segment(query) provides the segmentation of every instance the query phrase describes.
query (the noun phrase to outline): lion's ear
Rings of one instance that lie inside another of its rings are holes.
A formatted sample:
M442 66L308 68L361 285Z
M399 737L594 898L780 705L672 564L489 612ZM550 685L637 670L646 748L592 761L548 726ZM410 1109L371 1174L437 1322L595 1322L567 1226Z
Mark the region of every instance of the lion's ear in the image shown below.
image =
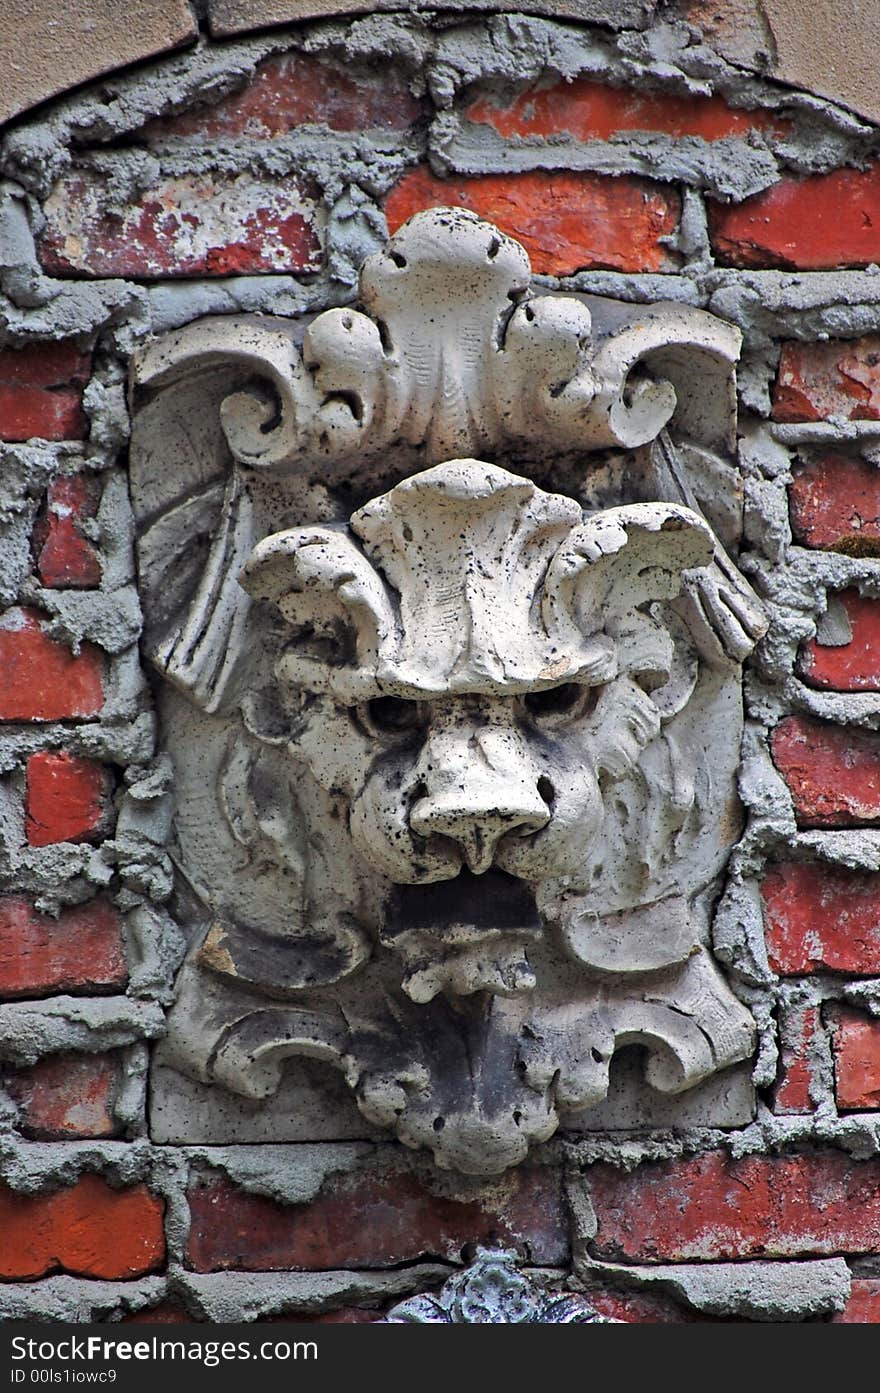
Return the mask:
M572 530L551 561L542 598L542 610L548 629L568 629L573 624L580 633L592 633L603 628L608 620L628 613L649 600L672 599L680 593L683 572L711 564L716 542L710 529L695 512L683 506L653 503L606 509Z
M272 603L293 629L292 640L281 660L278 674L312 691L331 691L344 700L358 700L368 690L372 695L381 646L395 629L394 610L387 587L378 572L346 534L326 528L311 526L274 533L256 546L240 575L241 583L254 599Z

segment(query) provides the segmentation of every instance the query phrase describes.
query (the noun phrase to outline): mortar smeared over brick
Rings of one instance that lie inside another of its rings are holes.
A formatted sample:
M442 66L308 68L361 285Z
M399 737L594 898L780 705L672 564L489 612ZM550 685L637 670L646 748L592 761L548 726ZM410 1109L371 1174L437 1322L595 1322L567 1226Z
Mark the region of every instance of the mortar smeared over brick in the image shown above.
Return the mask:
M113 209L104 180L77 173L61 181L46 205L47 227L39 246L42 266L49 274L158 279L166 277L221 276L267 272L303 273L318 270L321 263L321 244L317 229L315 201L292 180L257 180L248 175L168 178L134 200L121 218Z

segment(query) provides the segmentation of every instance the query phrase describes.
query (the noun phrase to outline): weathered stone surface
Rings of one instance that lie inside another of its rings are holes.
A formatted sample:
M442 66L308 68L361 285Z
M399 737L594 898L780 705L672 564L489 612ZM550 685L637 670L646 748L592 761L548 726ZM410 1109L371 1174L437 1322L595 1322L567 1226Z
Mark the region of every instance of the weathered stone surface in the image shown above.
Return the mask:
M343 7L338 0L209 0L209 14L212 32L221 37L268 25L329 17L344 14L370 13L399 9L399 0L347 0ZM641 26L655 10L655 0L528 0L522 7L524 12L609 24L616 27ZM445 7L451 11L490 10L507 8L500 0L449 0Z
M833 0L820 0L806 8L799 0L763 0L762 9L769 25L775 47L774 76L795 87L803 87L849 106L874 121L880 120L880 106L871 73L871 53L880 41L880 16L871 0L854 0L847 13L846 27L840 25L840 12Z
M678 11L699 29L706 42L731 62L797 88L803 88L836 101L874 121L880 120L880 106L873 77L871 55L880 40L880 22L872 0L855 0L847 12L847 24L840 25L841 13L834 0L823 0L806 7L801 0L728 0L721 6L713 0L680 0Z

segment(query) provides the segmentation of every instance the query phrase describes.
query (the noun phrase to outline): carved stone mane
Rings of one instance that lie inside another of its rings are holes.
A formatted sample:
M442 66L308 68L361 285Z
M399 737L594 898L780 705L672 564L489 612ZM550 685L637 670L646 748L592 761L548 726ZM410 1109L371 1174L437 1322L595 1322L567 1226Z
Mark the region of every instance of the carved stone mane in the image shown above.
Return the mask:
M710 955L711 908L739 820L735 786L741 728L740 665L765 627L760 607L732 558L738 531L736 472L723 455L731 434L736 332L702 312L661 305L639 313L581 296L528 296L529 264L520 245L467 212L439 208L415 217L363 268L360 310L334 310L303 323L205 320L144 351L135 368L137 419L132 470L150 658L167 684L158 696L166 743L178 766L176 850L192 943L159 1066L257 1100L282 1088L288 1059L314 1059L339 1071L369 1123L433 1151L438 1164L476 1173L503 1171L560 1126L581 1126L608 1093L615 1050L635 1043L645 1050L645 1080L658 1096L684 1093L750 1056L755 1026ZM205 801L205 770L212 770L217 799ZM565 493L537 484L565 478Z

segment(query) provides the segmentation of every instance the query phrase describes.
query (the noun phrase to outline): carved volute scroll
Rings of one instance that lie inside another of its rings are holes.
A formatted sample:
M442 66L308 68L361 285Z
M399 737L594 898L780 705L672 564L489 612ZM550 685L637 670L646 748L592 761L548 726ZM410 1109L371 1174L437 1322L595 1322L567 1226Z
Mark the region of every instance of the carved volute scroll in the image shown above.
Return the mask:
M406 1145L430 1148L439 1165L477 1174L501 1172L559 1129L676 1123L675 1099L703 1098L709 1120L749 1106L747 1076L755 1025L711 955L711 913L740 820L735 786L742 724L741 665L766 627L760 606L737 566L739 492L731 458L737 331L703 312L664 304L638 309L586 296L529 293L529 261L520 245L468 212L438 208L414 217L363 267L360 304L296 322L245 317L203 320L146 348L135 362L132 475L148 655L155 669L163 741L176 767L176 914L192 938L155 1076L156 1129L171 1140L223 1140L396 1134ZM620 1088L646 1101L621 1123ZM231 1092L243 1100L234 1124L221 1104Z

